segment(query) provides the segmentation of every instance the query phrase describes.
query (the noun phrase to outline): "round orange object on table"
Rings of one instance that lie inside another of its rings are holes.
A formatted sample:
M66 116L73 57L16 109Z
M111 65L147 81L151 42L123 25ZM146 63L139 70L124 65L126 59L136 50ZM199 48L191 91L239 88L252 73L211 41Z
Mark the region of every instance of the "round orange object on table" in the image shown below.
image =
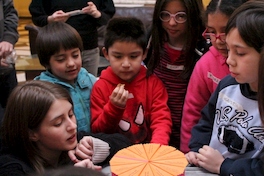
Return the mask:
M186 166L187 166L188 162L185 157L185 156L182 152L171 146L162 145L158 144L154 144L136 144L121 150L116 153L110 161L111 172L113 176L127 176L131 175L140 176L175 176L182 175Z

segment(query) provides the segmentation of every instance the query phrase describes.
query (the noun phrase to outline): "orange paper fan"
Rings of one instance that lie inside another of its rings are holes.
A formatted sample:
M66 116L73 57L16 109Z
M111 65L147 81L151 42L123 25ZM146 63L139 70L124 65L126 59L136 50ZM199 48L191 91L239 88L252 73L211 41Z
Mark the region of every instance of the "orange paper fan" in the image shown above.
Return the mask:
M136 144L118 151L110 161L110 165L112 174L118 176L173 176L177 176L183 174L184 170L188 163L186 159L184 154L180 151L173 147L164 145L156 144Z

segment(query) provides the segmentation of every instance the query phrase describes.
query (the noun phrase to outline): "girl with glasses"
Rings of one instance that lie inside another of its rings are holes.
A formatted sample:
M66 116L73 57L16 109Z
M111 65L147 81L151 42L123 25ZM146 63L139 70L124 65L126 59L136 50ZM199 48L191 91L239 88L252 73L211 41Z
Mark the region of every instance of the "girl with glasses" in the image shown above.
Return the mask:
M202 21L200 17L203 9L203 5L201 0L157 0L155 5L153 17L150 46L147 58L148 62L147 66L148 68L148 75L154 72L163 82L167 90L169 96L168 105L171 111L173 123L172 133L170 137L170 145L179 148L180 142L180 126L182 114L182 108L189 78L196 62L205 50L206 42L204 38L201 35L204 28Z
M224 77L229 73L228 65L226 63L227 54L227 50L225 40L226 37L225 32L225 28L228 20L234 10L243 3L246 1L244 0L212 0L207 7L205 14L205 21L207 25L206 29L203 33L204 38L212 44L207 53L203 55L199 61L196 64L189 82L184 104L183 111L181 130L181 145L180 147L181 151L185 153L189 151L188 145L191 135L191 131L193 126L198 123L201 116L201 109L205 106L211 95L217 86L220 80Z

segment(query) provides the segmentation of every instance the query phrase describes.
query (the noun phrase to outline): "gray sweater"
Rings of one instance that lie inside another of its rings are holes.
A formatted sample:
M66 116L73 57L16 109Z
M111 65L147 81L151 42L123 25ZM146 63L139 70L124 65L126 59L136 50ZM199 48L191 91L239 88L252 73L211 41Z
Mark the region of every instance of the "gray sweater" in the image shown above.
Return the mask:
M17 30L18 22L18 17L16 9L14 8L13 1L11 0L0 0L0 42L5 41L6 41L14 45L18 40L19 35Z

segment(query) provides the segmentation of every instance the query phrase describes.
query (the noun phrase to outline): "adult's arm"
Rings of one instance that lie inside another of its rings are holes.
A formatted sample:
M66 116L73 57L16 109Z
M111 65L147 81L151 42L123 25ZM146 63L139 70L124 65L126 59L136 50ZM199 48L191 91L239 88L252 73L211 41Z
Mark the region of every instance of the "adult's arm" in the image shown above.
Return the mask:
M0 28L3 33L2 35L1 33L1 38L0 42L5 41L11 43L12 45L16 45L15 44L18 40L19 35L17 30L18 22L18 15L16 9L14 8L13 1L9 0L3 0L3 26L1 27Z
M110 134L101 133L97 133L93 134L94 133L79 132L78 135L78 139L80 139L84 136L91 136L95 138L97 138L109 144L110 149L110 153L108 157L101 163L98 164L101 165L108 163L112 157L113 157L115 153L122 149L127 147L131 145L131 144L130 140L123 135L118 133Z
M45 5L43 4L43 0L32 0L32 1L29 6L29 10L32 17L32 20L35 25L42 27L48 24L48 16L52 14L49 10L50 6L49 8L48 5L49 1L46 1L44 0L45 3Z
M99 18L98 18L97 22L99 26L104 25L106 25L110 18L111 19L115 13L115 8L114 4L112 0L101 0L98 9L101 13L101 17Z

